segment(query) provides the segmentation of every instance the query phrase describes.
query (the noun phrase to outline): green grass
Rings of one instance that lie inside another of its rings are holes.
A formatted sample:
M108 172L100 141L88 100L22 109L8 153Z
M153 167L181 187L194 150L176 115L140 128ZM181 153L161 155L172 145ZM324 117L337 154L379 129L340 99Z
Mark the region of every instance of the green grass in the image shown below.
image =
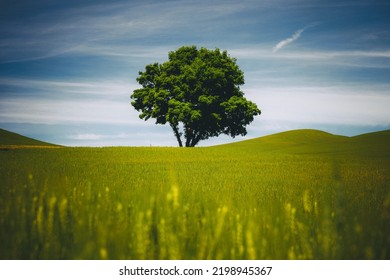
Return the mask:
M0 150L0 259L390 259L390 148L390 132L386 131L354 137L337 136L314 130L298 130L227 145L205 148L148 148L132 147L94 148L26 149Z
M58 147L57 145L49 144L51 143L43 142L38 140L23 136L19 134L15 133L2 129L0 129L0 148L13 148L17 146L28 147L36 147L43 146L50 147L48 146Z

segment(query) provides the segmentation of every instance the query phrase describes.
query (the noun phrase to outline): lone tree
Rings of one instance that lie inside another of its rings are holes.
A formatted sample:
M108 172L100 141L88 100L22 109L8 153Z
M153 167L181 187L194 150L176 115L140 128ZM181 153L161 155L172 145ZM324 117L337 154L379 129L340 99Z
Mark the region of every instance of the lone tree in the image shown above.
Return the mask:
M219 49L211 50L204 48L199 49L195 46L183 46L177 50L169 53L169 60L163 64L156 63L147 65L144 72L140 72L137 81L143 87L135 90L131 96L132 104L136 110L142 113L138 116L146 121L150 118L156 119L156 124L164 124L169 123L180 146L193 147L200 141L222 134L226 134L233 137L247 134L246 125L253 121L254 117L261 113L256 104L246 99L239 86L244 84L244 77L243 73L236 64L236 59L230 57L226 51L221 52Z

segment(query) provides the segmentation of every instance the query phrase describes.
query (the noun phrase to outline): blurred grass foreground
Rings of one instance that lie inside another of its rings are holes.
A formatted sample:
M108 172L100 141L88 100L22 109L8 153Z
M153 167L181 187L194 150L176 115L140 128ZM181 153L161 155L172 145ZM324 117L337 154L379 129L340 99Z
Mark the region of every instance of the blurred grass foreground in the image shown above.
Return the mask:
M222 146L202 148L161 148L123 147L101 148L48 148L3 146L0 151L0 259L309 259L390 259L390 132L386 131L349 138L312 130L298 130Z

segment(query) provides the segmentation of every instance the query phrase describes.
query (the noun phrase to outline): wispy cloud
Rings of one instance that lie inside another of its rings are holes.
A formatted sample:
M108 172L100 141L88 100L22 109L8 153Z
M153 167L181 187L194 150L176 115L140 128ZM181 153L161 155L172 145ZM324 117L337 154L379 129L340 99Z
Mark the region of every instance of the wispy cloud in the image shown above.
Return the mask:
M188 30L196 26L207 26L207 22L228 16L247 7L243 5L230 0L227 4L219 1L213 4L204 1L200 4L192 1L183 1L180 5L175 1L152 3L140 1L88 5L60 10L43 10L39 14L16 20L0 22L0 63L6 63L30 61L77 53L85 54L85 50L100 51L107 55L120 55L124 53L111 50L112 46L128 46L143 39L164 34L168 37L172 37L172 32L187 35Z
M107 131L105 134L95 133L80 133L68 135L66 138L68 139L75 140L99 140L120 139L128 139L132 137L135 133L121 133L107 134Z
M74 100L76 101L67 100L59 101L54 99L46 98L33 99L25 98L7 98L1 100L0 109L0 118L2 122L15 123L56 124L54 125L63 124L98 123L104 125L120 124L137 125L144 125L143 121L139 119L137 113L131 109L130 102L123 101L113 102L99 100L95 101L87 100Z
M98 127L92 129L90 133L74 133L74 131L68 131L71 133L62 132L62 137L58 143L63 145L72 146L126 146L130 145L135 146L176 146L175 140L169 132L169 128L161 126L155 127L150 127L150 129L142 130L142 133L138 132L141 130L137 127L133 127L119 126L120 127L115 127L110 131L105 130ZM127 131L126 133L120 132L124 130Z
M23 97L23 92L38 92L37 97L49 97L56 100L61 99L75 100L76 99L84 99L97 98L107 100L117 100L124 97L128 98L129 84L126 80L120 79L107 79L103 81L95 81L91 80L87 81L79 81L77 82L65 80L46 80L34 79L12 78L0 78L0 86L5 86L17 90ZM29 94L28 94L29 97L34 97Z
M274 46L273 51L274 52L276 52L290 44L297 40L305 30L314 26L316 24L312 24L298 30L289 37L281 41Z
M0 96L0 118L3 122L59 124L68 123L102 123L109 124L118 123L136 125L140 125L144 122L138 118L138 113L131 107L129 96L132 88L125 81L115 80L109 80L102 82L96 81L80 82L37 80L9 78L5 79L0 79L0 88L4 86L4 90ZM11 91L14 94L9 94L5 91Z
M239 62L242 61L248 64L253 63L257 65L259 61L269 61L274 62L276 61L286 63L295 63L289 66L297 66L296 61L305 62L305 65L319 65L322 69L325 66L340 66L354 68L371 68L386 69L390 68L389 60L390 58L390 49L374 50L361 50L357 49L353 50L328 50L324 49L306 50L286 50L282 52L269 52L269 45L253 45L240 48L232 49L230 52L232 56L238 58Z
M99 140L103 138L104 136L100 134L88 133L83 133L85 134L81 134L71 135L68 137L69 139L78 140Z

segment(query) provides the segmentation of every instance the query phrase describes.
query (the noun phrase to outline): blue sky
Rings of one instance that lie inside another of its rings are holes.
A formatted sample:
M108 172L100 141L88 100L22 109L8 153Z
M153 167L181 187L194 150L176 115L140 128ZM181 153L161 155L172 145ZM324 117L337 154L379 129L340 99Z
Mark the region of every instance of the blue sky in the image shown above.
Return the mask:
M80 146L133 145L140 146L177 146L170 126L155 125L152 119L146 122L138 118L138 113L130 105L132 91L140 86L135 82L138 74L147 64L166 61L168 52L184 45L194 45L225 50L234 58L245 74L245 84L242 88L249 100L256 102L262 113L248 127L248 136L234 139L224 136L201 142L203 146L246 139L291 129L306 128L321 129L335 134L352 135L390 128L390 16L390 2L370 0L268 0L214 1L210 0L164 1L57 1L41 0L33 1L0 1L0 127L43 140L65 145Z

